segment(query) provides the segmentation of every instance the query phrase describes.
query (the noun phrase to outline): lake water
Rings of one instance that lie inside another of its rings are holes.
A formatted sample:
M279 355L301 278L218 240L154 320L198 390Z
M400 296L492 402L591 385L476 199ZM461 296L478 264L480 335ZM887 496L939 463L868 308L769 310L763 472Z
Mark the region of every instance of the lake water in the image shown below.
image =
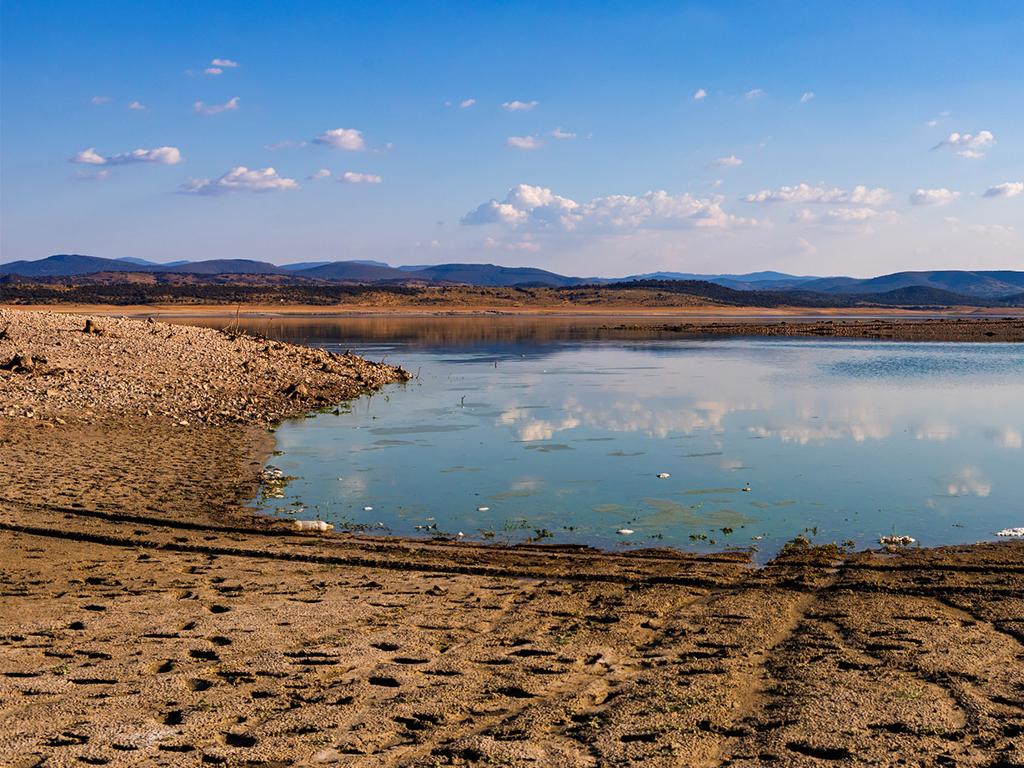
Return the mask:
M637 337L609 339L593 324L405 319L390 321L293 321L257 327L273 335L401 364L416 375L415 381L354 402L339 413L286 422L277 432L279 454L271 462L294 479L283 498L263 502L269 512L321 518L339 525L412 536L463 533L467 540L515 542L531 539L611 548L669 546L700 552L755 545L760 560L774 554L784 542L801 533L818 542L853 541L858 547L877 546L879 535L910 535L926 546L993 539L995 530L1024 525L1024 346L1004 344L937 344L777 339L716 339L689 341Z

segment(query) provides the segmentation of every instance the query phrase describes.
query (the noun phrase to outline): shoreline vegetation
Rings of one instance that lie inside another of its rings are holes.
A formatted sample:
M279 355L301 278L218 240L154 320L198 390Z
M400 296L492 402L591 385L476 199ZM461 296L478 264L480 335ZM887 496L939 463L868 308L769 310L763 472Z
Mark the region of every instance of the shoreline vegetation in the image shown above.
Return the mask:
M429 540L296 532L287 522L256 515L249 505L273 448L272 425L410 378L401 368L258 337L230 327L222 331L136 319L0 308L0 762L29 766L142 762L157 764L434 766L439 765L822 765L824 760L875 764L1012 765L1024 763L1024 542L852 552L799 539L758 570L743 552L694 555L667 549L612 553L577 547L530 545L503 547ZM609 333L847 336L920 340L1021 341L1023 320L997 318L846 320L638 323L593 319Z

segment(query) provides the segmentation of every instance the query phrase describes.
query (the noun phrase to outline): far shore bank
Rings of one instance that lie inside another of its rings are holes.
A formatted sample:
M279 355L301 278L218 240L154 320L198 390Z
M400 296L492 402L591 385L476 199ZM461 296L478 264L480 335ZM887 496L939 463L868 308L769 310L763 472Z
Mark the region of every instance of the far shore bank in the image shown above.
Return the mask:
M111 304L56 304L7 304L6 309L18 311L37 311L141 318L212 317L339 317L352 316L375 317L557 317L574 318L641 317L683 317L697 319L729 318L846 317L859 318L1024 317L1024 308L1008 307L973 307L911 308L863 307L812 308L804 307L737 307L712 305L653 307L645 305L573 306L554 306L550 307L497 305L447 306L429 309L421 305L403 305L384 306L369 304L318 305L302 304L186 304L182 303L121 305Z

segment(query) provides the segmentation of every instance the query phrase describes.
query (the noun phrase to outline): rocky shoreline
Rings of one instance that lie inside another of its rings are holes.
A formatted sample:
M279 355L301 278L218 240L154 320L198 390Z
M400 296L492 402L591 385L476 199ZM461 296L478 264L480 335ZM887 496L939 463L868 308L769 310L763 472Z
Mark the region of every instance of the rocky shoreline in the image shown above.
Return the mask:
M834 548L793 547L759 570L742 553L699 556L665 550L623 553L534 545L506 547L301 532L253 513L247 505L272 444L268 425L408 377L402 369L225 331L96 317L99 334L85 332L85 316L0 312L0 433L0 764L17 766L146 765L548 766L825 765L1024 765L1024 542L854 553Z
M0 415L52 422L57 420L87 423L112 417L155 416L171 419L182 426L197 423L212 425L239 423L266 425L374 391L389 383L409 381L410 375L399 367L369 362L353 354L336 355L324 350L278 342L239 331L191 327L148 321L0 309Z

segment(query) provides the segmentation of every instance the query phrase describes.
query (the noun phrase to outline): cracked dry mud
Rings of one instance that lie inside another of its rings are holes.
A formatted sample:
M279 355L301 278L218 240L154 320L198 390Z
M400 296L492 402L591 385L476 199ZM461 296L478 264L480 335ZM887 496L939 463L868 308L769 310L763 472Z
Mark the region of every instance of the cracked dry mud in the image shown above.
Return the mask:
M856 553L834 560L815 552L783 556L756 570L740 555L694 556L670 552L619 554L530 546L510 548L334 535L299 534L244 509L270 445L266 432L241 424L183 428L164 418L121 416L101 422L46 428L27 418L0 420L0 764L23 766L139 765L622 766L1024 765L1024 546L1014 542L889 553Z

